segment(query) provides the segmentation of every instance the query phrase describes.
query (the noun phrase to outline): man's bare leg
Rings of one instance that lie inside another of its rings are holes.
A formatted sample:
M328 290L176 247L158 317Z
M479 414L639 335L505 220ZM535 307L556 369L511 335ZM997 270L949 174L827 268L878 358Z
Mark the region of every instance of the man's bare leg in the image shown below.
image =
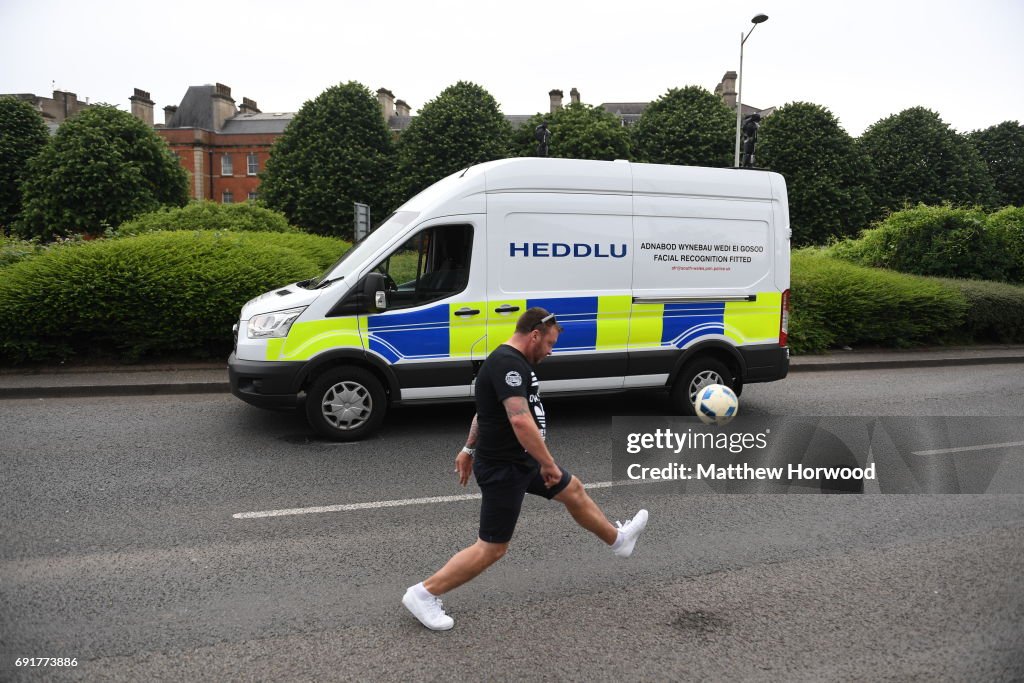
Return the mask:
M473 579L506 554L509 543L491 543L478 539L475 544L457 553L445 564L443 568L422 583L428 592L436 596L441 595Z
M593 533L608 545L614 544L618 536L618 530L606 517L597 505L589 496L578 478L572 475L570 483L564 490L553 498L557 501L563 503L576 522L582 527Z

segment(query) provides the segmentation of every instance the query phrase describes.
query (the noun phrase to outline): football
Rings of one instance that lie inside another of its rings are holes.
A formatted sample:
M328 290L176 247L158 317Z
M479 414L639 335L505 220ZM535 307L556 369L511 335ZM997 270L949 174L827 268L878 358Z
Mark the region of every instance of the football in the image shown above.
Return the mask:
M718 384L712 384L701 388L698 392L694 403L695 413L700 420L706 424L722 426L731 421L738 412L738 398L730 387Z

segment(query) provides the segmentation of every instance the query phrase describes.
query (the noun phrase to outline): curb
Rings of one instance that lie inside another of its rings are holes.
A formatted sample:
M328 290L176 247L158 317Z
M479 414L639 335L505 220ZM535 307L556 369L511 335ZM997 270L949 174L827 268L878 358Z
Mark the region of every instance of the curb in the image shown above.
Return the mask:
M789 372L814 372L860 370L865 369L902 369L920 367L942 367L954 365L959 366L1024 363L1024 355L1006 356L945 358L896 359L877 360L821 362L791 363Z
M11 399L32 399L98 397L141 396L196 394L217 394L230 392L230 385L226 382L187 382L181 383L106 385L88 385L0 388L0 400Z

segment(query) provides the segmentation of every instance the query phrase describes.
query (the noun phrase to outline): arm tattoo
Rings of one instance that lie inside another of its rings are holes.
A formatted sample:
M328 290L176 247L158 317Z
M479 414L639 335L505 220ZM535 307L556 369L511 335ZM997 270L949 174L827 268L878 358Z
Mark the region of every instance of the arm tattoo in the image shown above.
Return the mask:
M474 415L466 442L466 446L471 448L475 446L478 438L479 430L477 416Z
M515 396L517 397L511 397L505 400L504 403L506 410L507 416L511 419L519 415L530 414L530 410L526 399L521 397Z

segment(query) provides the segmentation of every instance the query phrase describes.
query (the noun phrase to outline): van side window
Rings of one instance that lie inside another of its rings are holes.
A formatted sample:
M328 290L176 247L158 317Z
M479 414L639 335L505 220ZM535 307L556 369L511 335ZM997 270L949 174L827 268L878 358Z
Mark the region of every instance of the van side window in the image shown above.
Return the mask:
M454 295L464 290L468 283L473 233L471 225L451 225L433 227L417 233L391 253L388 257L374 269L389 277L388 309L392 310L422 305Z

